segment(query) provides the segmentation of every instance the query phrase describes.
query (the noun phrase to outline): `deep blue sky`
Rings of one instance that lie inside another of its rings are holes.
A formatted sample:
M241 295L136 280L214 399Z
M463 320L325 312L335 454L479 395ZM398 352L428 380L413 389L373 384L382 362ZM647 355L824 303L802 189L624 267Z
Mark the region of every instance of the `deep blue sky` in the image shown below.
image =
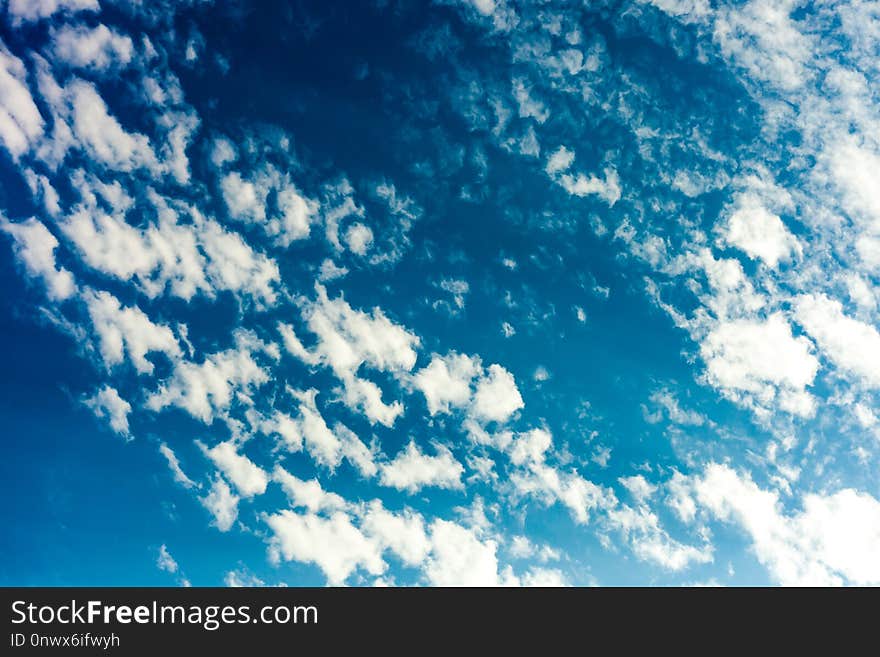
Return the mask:
M161 3L12 3L3 10L0 136L2 436L2 584L801 584L878 584L880 573L870 557L880 545L877 292L880 272L876 72L876 36L861 29L871 8L760 2L712 6L698 0L580 4L571 2Z

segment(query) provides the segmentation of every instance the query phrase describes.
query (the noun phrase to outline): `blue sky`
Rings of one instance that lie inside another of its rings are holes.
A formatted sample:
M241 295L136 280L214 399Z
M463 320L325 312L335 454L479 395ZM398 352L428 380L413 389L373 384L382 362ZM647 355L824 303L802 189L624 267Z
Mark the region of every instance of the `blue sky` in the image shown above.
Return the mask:
M880 170L877 3L668 1L591 3L490 0L427 2L100 2L96 0L9 0L0 16L0 245L3 435L0 581L6 584L483 585L880 584L880 423L877 406L880 383Z

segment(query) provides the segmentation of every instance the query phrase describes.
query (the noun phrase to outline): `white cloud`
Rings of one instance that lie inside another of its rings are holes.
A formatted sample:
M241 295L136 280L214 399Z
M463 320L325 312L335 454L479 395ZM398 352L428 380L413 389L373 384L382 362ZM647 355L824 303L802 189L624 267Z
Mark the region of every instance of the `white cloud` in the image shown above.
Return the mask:
M415 349L419 344L418 337L388 319L380 308L376 308L369 314L352 308L343 298L329 299L323 286L316 284L317 300L305 303L302 314L309 328L318 338L313 350L306 349L291 326L283 324L278 325L288 352L309 365L322 364L332 369L343 385L342 399L350 409L362 411L372 423L378 422L386 426L392 426L395 420L405 410L399 400L386 405L382 400L381 389L374 383L356 375L359 369L364 365L399 376L413 368L417 357Z
M201 364L181 359L176 362L172 376L161 384L159 388L147 398L146 407L156 412L168 406L176 406L187 411L194 417L207 424L212 422L216 413L224 413L233 401L233 395L239 392L248 394L256 387L268 381L268 373L254 358L255 353L264 352L277 359L277 351L257 338L250 332L239 330L235 333L235 347L206 356Z
M509 478L514 488L519 494L533 496L548 506L558 501L567 508L575 521L580 524L587 524L590 520L590 513L597 509L606 509L616 502L612 492L584 478L575 472L562 472L544 463L542 453L540 461L533 460L524 462L524 467L511 473Z
M797 297L794 303L796 319L816 342L823 353L840 369L854 376L869 388L880 388L880 333L872 326L846 316L843 312L841 303L824 295L809 294Z
M236 445L230 441L219 443L210 449L199 441L195 442L204 453L236 488L239 494L246 499L264 493L269 480L267 473L245 456L238 453Z
M566 587L571 585L565 575L559 569L543 568L535 567L526 572L521 579L521 585L527 587Z
M381 371L402 372L411 370L416 360L415 348L419 345L418 337L391 321L379 307L375 308L369 313L353 309L341 296L333 300L329 299L323 286L316 285L318 298L304 307L303 316L309 328L319 338L312 357L305 356L304 351L292 354L305 360L314 358L328 366L342 379L347 373L353 374L364 364Z
M473 401L472 411L475 417L484 421L504 422L519 409L523 408L524 404L512 374L499 365L493 364L488 367L488 372L479 379Z
M727 243L740 249L753 259L760 259L770 267L776 267L779 262L789 259L792 253L800 253L801 247L797 240L787 229L779 216L768 211L754 195L743 195L740 199L738 206L730 216L725 227L724 239Z
M217 288L236 291L247 292L256 300L272 305L276 299L274 285L281 279L277 263L265 255L254 250L238 234L227 231L216 222L205 220L198 220L197 227L199 242L208 260L206 270L208 277Z
M325 282L335 280L343 277L348 274L349 270L345 267L336 265L331 259L327 258L322 263L319 270L318 280Z
M373 241L373 232L369 227L361 223L357 222L350 225L345 234L345 242L351 252L361 256L365 256Z
M124 436L130 436L128 416L132 409L131 404L121 398L117 390L111 386L105 385L92 396L84 400L85 405L91 409L97 417L104 418L108 420L111 427L115 432Z
M287 246L293 241L307 238L310 233L310 227L317 217L318 207L317 202L302 195L293 184L287 182L277 191L277 202L280 214L280 218L276 220L278 224L278 229L269 228L278 234L277 243L282 246Z
M157 561L157 567L161 570L174 574L178 571L178 565L176 561L169 552L166 545L162 544L159 549Z
M224 585L231 588L254 587L260 587L265 586L265 582L254 574L242 569L227 572L224 578Z
M481 367L479 359L452 352L443 357L433 353L430 363L412 376L412 384L424 394L429 412L432 416L438 413L448 413L454 408L463 408L470 400L472 392L471 382L480 373Z
M450 279L442 279L438 285L442 290L452 295L455 306L453 313L464 308L465 304L465 298L470 290L470 286L466 280Z
M688 523L692 522L696 515L697 509L689 478L676 470L673 475L666 483L666 488L670 494L666 499L666 503L675 513L682 522Z
M533 429L527 432L518 434L513 440L508 448L511 461L514 465L525 465L541 463L544 461L546 452L549 450L552 444L552 437L548 431L541 429Z
M432 586L497 586L504 583L504 577L499 574L496 553L497 543L492 540L481 541L474 531L452 522L444 520L436 520L431 524L430 533L432 550L425 567L425 575Z
M609 511L607 521L610 527L621 533L630 546L637 558L654 563L669 570L676 571L682 570L693 563L707 563L712 561L714 553L710 544L698 547L681 543L671 538L661 525L658 516L643 504L639 504L634 508L622 503Z
M300 429L306 448L317 463L333 469L341 462L343 445L335 434L331 431L317 407L316 400L317 390L311 389L303 392L292 391L293 396L300 401L299 410L301 416Z
M57 191L45 175L35 173L33 169L26 168L22 172L33 196L41 201L44 209L48 215L55 218L61 213L60 198Z
M147 137L143 134L127 132L110 113L106 104L92 84L81 80L73 80L66 88L72 114L72 129L80 143L91 156L113 169L128 171L141 167L158 170L158 161Z
M125 214L134 204L119 184L107 185L90 176L75 172L71 177L85 200L60 222L61 230L74 244L87 265L105 274L121 280L135 279L139 288L152 299L169 289L172 294L188 300L200 291L212 298L217 291L228 290L253 297L258 304L274 302L276 297L273 287L280 277L277 265L273 260L253 250L239 235L228 231L191 208L191 223L180 223L177 211L171 209L160 196L148 191L148 195L156 207L145 209L158 212L158 220L138 229L125 221ZM110 215L98 205L97 194L114 208Z
M92 28L82 25L73 26L65 25L51 33L52 47L55 58L75 67L102 70L115 66L125 66L131 61L134 47L130 37L122 35L102 24Z
M229 215L237 220L261 225L266 233L281 247L287 247L294 241L309 237L311 225L317 216L318 206L317 202L302 195L287 175L270 166L266 166L255 174L252 179L246 180L237 171L230 172L221 179L220 186ZM216 141L212 157L224 162L230 155L222 145L224 141ZM274 191L274 203L270 205L270 195Z
M343 498L336 494L325 491L317 479L303 480L289 473L280 466L276 466L273 475L273 480L280 483L294 507L303 507L310 513L340 511L345 510L348 506Z
M314 564L322 570L331 586L341 586L359 567L372 575L381 575L388 567L382 559L379 545L367 538L352 522L350 517L342 512L335 512L328 519L310 513L302 515L289 510L283 510L275 514L265 516L265 520L274 533L272 544L276 555L285 559Z
M540 124L542 124L550 117L550 112L546 107L544 103L534 97L529 84L525 79L518 78L513 80L513 94L518 104L519 110L519 116L522 118L532 118Z
M235 161L238 157L238 153L234 144L228 138L220 136L214 139L209 156L212 163L217 169L222 168L227 164Z
M604 171L604 180L593 175L587 176L581 172L575 175L564 173L557 180L558 184L570 194L580 197L591 195L597 195L608 203L611 207L621 198L621 191L618 173L612 168L608 167Z
M495 10L496 4L495 0L469 0L475 9L481 14L485 16L490 16Z
M232 492L228 485L222 478L218 477L214 480L209 494L201 499L202 504L213 516L213 524L222 532L230 531L238 516L238 503L240 498Z
M155 324L146 314L137 307L123 307L117 298L104 291L96 291L89 288L83 294L83 299L87 307L91 321L98 336L101 356L108 369L122 363L127 355L137 372L143 374L151 374L155 367L145 356L151 352L163 353L174 362L182 356L177 339L167 326Z
M592 175L588 176L582 173L568 173L575 160L575 154L564 146L560 146L548 159L545 168L546 173L560 186L571 195L582 197L590 195L597 195L604 200L609 206L613 206L621 197L621 191L619 177L616 170L607 166L604 171L604 180Z
M188 477L182 470L178 457L170 447L166 443L161 443L159 447L159 451L165 458L173 474L175 481L184 487L189 489L197 487L197 484Z
M461 477L464 468L455 458L448 448L439 444L435 444L436 456L422 452L412 440L391 462L384 464L380 467L381 483L383 485L406 491L412 494L424 487L435 487L449 489L462 488Z
M393 513L384 508L379 500L374 500L368 507L362 521L361 528L365 533L373 538L385 549L389 549L399 557L404 564L414 566L422 564L427 556L431 549L431 543L426 533L423 519L420 515L408 509L399 514Z
M44 121L29 91L26 80L27 73L23 63L8 51L0 41L0 139L13 157L17 159L26 152L43 133Z
M252 182L244 180L239 172L230 172L220 181L221 189L229 214L235 219L254 222L263 222L266 218L266 198L270 189L264 186L258 187Z
M574 162L575 156L573 152L569 150L564 146L560 146L557 150L552 153L548 159L545 168L546 173L551 176L555 176L555 174L563 172L569 169Z
M633 497L637 503L643 503L648 501L657 489L657 487L646 480L643 475L636 475L627 477L620 477L618 480L628 491Z
M803 86L810 78L807 64L811 58L814 46L806 36L799 31L790 16L794 9L794 3L790 0L769 4L760 0L753 0L743 5L723 9L716 18L714 29L714 37L724 55L746 70L755 79L769 83L784 91L793 91Z
M864 226L872 226L876 231L880 226L880 191L878 191L874 173L880 166L880 155L859 144L857 138L850 135L829 145L827 152L827 165L832 179L839 191L842 205L858 224Z
M53 234L40 222L33 218L17 223L11 223L0 213L0 229L13 237L15 253L30 276L42 279L46 287L47 296L53 300L60 301L70 297L77 291L73 275L66 269L57 265L54 253L59 243Z
M811 352L811 344L805 337L793 337L789 324L780 313L773 313L765 320L738 319L719 323L703 340L700 350L707 367L707 377L713 385L737 391L745 391L757 394L763 401L769 401L774 395L774 387L783 387L793 391L801 391L812 383L819 366L818 362Z
M396 420L405 411L402 403L396 400L389 404L384 403L382 399L382 392L378 385L368 380L353 376L345 375L343 379L342 399L349 409L362 411L371 424L379 423L387 427L393 426Z
M9 0L8 7L9 12L14 18L14 23L25 21L33 21L51 16L57 12L62 11L74 12L85 10L99 10L98 0Z
M706 423L707 419L700 413L682 408L676 396L669 389L661 389L652 393L649 400L659 407L656 416L652 416L648 421L659 421L662 417L664 410L670 422L687 426L701 426Z
M362 442L355 433L343 425L338 423L334 425L334 431L340 439L342 443L342 454L360 473L363 477L371 477L377 474L378 468L375 462L375 450L373 446L369 447Z
M807 494L803 498L803 509L791 515L783 515L779 495L775 491L760 489L748 475L740 475L728 466L711 463L695 483L696 494L701 504L720 520L734 522L743 528L752 540L755 554L774 579L784 585L837 585L845 583L871 586L880 584L880 564L876 557L880 550L880 503L868 494L846 488L830 495Z

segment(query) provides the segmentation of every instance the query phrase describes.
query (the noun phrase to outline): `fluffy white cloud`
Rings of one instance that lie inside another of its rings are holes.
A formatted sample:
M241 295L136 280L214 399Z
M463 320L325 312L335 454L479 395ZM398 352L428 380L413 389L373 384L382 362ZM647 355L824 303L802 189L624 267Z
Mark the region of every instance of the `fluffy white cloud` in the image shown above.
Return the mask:
M714 37L724 55L746 70L752 78L768 83L784 91L793 91L803 86L810 78L807 64L811 58L814 46L806 36L799 31L790 16L795 7L791 0L770 4L757 0L752 0L745 4L723 9L716 18L714 29Z
M639 504L635 507L622 504L608 511L607 524L622 535L628 542L636 557L642 560L651 562L671 571L679 571L695 563L707 563L713 560L713 552L711 545L705 545L700 547L684 544L671 538L661 525L659 517L644 504Z
M303 480L289 473L280 466L276 466L272 479L281 485L294 507L302 507L312 514L324 511L329 512L346 509L348 505L342 497L336 494L325 491L317 479Z
M521 579L521 585L528 587L564 587L571 586L564 574L559 569L541 568L536 567L529 570Z
M254 574L242 569L229 571L224 578L224 585L231 588L252 587L260 587L265 586L265 582Z
M125 66L131 61L134 48L130 37L122 35L102 24L98 24L94 29L84 25L65 25L53 31L51 35L53 53L55 58L75 67L102 70L115 66Z
M316 398L318 391L313 389L304 392L292 391L293 395L299 402L300 423L299 427L306 448L317 463L333 469L341 462L343 444L329 427L317 407Z
M875 172L880 165L880 155L859 143L856 137L849 135L830 146L827 153L827 165L832 179L840 193L841 202L846 211L862 226L872 227L876 233L880 227L880 192L877 187Z
M249 295L259 303L272 303L275 299L274 285L279 279L277 264L266 256L255 251L237 234L228 232L215 222L192 210L190 223L180 223L178 214L155 194L148 194L156 207L146 209L158 212L158 221L137 228L126 222L125 215L135 203L118 184L106 184L90 176L76 172L72 177L84 199L84 203L74 208L60 223L61 231L72 242L87 265L105 274L121 280L135 280L139 288L150 297L160 296L167 288L174 295L188 300L200 292L212 298L217 291L226 290ZM99 206L98 195L114 210L109 213Z
M222 478L218 477L213 482L210 492L201 499L202 504L213 516L213 524L222 532L230 531L238 516L238 503L240 498L232 492L227 483Z
M169 552L166 545L162 544L159 549L157 561L157 566L159 569L173 574L178 571L178 565L176 561Z
M345 242L351 252L361 256L365 256L373 241L373 232L369 227L361 223L357 222L350 225L345 234Z
M416 566L423 563L431 549L431 542L426 534L423 518L412 510L406 510L401 513L393 513L384 508L380 501L374 500L368 507L362 519L361 529L375 540L385 549L389 549L399 557L403 563L412 566Z
M610 167L604 169L604 179L582 173L569 173L575 159L575 154L564 146L561 146L548 157L545 169L550 178L571 195L581 197L596 195L603 199L609 206L613 206L621 197L621 192L619 176L616 170Z
M99 10L98 0L9 0L8 9L15 22L28 21L33 21L51 16L57 12L64 11L74 12L85 10Z
M209 156L212 163L218 169L223 167L227 164L235 161L238 157L238 153L234 144L227 137L219 137L214 139Z
M425 566L425 574L431 585L438 586L497 586L505 583L505 577L499 573L499 566L496 554L497 545L494 540L481 541L474 531L456 523L444 520L436 520L431 524L430 533L432 550Z
M230 441L219 443L209 450L201 441L196 441L199 447L204 453L236 488L239 494L246 499L264 493L269 480L268 474L247 457L238 453L236 445Z
M512 374L498 364L493 364L488 367L487 373L480 378L477 384L472 407L472 413L479 420L486 421L505 422L518 410L525 406Z
M527 432L519 434L513 439L509 447L509 453L511 461L514 465L527 465L533 463L541 463L545 460L545 455L552 445L552 436L548 431L541 429L533 429Z
M221 181L221 190L229 213L233 218L246 221L261 222L266 219L266 201L269 189L263 186L259 187L252 182L243 179L239 172L229 172Z
M703 340L700 350L707 367L707 376L711 384L725 388L755 393L764 398L772 398L774 385L797 391L812 384L819 366L818 362L811 352L811 344L805 337L793 337L789 324L780 313L774 313L765 320L738 319L719 323Z
M846 316L843 312L841 303L824 295L809 294L797 297L794 303L796 319L816 342L823 353L840 369L857 378L869 388L880 388L880 334L875 327Z
M354 309L341 297L331 300L322 286L316 285L317 300L305 306L303 314L309 328L319 339L314 351L316 357L333 369L340 378L346 373L355 373L363 363L380 371L398 372L411 370L416 360L415 348L419 346L419 339L403 327L392 322L380 308L374 308L370 314Z
M784 515L778 494L774 491L761 489L748 475L741 475L728 466L714 463L706 467L704 474L695 481L694 487L698 501L718 519L737 523L751 538L756 556L778 582L784 585L837 585L845 583L860 585L877 585L880 581L880 562L875 558L880 551L880 502L866 493L847 488L830 495L809 494L804 496L802 510L791 515Z
M90 288L83 293L83 298L99 341L99 348L103 361L108 368L121 364L127 356L137 371L142 374L151 374L155 367L145 356L151 352L163 353L175 362L182 354L176 338L170 329L166 326L156 324L138 307L123 307L117 298L105 291L96 291Z
M464 469L446 446L435 444L436 455L433 456L422 451L412 440L391 462L384 464L380 467L380 480L383 485L406 491L412 494L424 487L433 487L449 489L462 488L461 477Z
M729 244L740 249L753 259L760 259L770 267L776 267L779 262L788 259L792 253L800 252L800 245L796 239L787 229L779 216L767 210L754 196L745 195L729 218L725 227L724 240Z
M618 480L627 490L633 497L637 503L642 503L647 501L656 492L657 487L646 480L643 475L636 475L627 477L620 477Z
M509 478L516 491L522 495L532 496L548 506L558 502L566 507L575 521L580 524L588 524L591 512L608 508L617 502L610 491L584 478L575 472L561 472L542 461L527 463L525 468L512 472Z
M142 167L158 171L158 161L147 137L143 134L127 132L109 111L106 103L92 84L81 80L74 80L66 87L66 93L69 100L73 131L82 146L92 157L113 169L128 171Z
M286 174L282 174L272 166L265 166L251 179L244 179L240 173L234 171L226 174L220 181L220 187L230 216L240 221L261 224L264 230L279 246L287 247L294 241L309 237L311 224L316 220L319 203L302 195ZM234 156L234 151L228 152L226 146L232 146L225 141L216 141L211 159L224 163ZM269 205L273 195L275 200Z
M11 223L0 213L0 229L14 238L14 251L30 276L42 279L46 287L47 296L53 300L62 300L70 297L77 291L73 275L66 269L56 264L55 251L59 243L53 234L40 222L33 218L17 223Z
M26 80L27 73L23 63L6 49L0 41L0 139L12 156L16 159L26 152L43 133L44 121L29 91Z
M282 323L278 326L288 352L309 365L321 364L332 369L343 385L342 399L351 409L363 411L371 422L391 426L404 409L398 400L387 405L382 399L380 388L374 383L357 376L358 370L364 365L399 376L413 368L419 343L418 337L388 319L380 308L374 308L370 314L354 309L341 297L331 300L322 285L316 285L317 300L305 304L302 313L310 330L317 338L317 344L310 350L304 346L291 326Z
M130 436L128 416L132 409L131 405L121 397L116 389L108 385L105 385L92 396L84 400L85 405L91 409L97 417L106 418L114 432L126 436Z
M375 454L376 450L373 445L369 446L365 445L355 433L343 425L338 423L334 426L334 430L342 442L342 454L360 473L364 477L371 477L376 475L378 471L378 467L375 462Z
M482 371L479 359L453 352L444 356L433 354L429 364L417 372L412 378L412 384L424 394L429 412L432 416L438 413L449 413L452 408L464 408L470 400L472 392L471 382Z
M255 360L255 353L262 352L277 359L277 350L258 339L250 332L239 330L235 333L235 346L227 350L207 355L201 364L182 359L177 361L172 376L161 384L157 390L149 396L146 402L147 409L158 411L169 406L177 406L208 425L212 422L216 414L225 412L233 401L233 395L241 392L248 394L256 387L268 381L268 372Z
M335 512L328 519L309 513L302 515L289 510L285 510L264 517L265 521L273 532L272 547L276 556L283 559L316 564L323 572L331 586L341 586L359 567L372 575L381 575L388 567L382 559L380 546L365 536L352 522L351 518L343 512Z
M395 400L390 404L386 404L382 399L382 392L378 385L368 380L346 374L343 379L342 399L348 408L361 411L372 424L379 423L386 427L392 427L397 419L404 411L404 405L399 401Z
M311 225L315 222L319 206L317 202L302 195L298 189L290 182L285 182L277 193L277 202L280 216L274 221L277 228L270 226L270 231L278 236L276 240L279 245L288 246L292 241L304 239L309 236Z

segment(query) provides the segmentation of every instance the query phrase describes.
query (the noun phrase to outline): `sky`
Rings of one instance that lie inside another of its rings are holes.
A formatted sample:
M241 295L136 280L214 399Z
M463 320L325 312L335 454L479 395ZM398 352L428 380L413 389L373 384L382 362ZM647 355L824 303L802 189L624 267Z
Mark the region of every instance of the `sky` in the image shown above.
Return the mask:
M7 585L387 586L880 585L880 6L879 2L651 0L585 2L488 0L334 2L7 0L0 5L0 432L0 583Z

